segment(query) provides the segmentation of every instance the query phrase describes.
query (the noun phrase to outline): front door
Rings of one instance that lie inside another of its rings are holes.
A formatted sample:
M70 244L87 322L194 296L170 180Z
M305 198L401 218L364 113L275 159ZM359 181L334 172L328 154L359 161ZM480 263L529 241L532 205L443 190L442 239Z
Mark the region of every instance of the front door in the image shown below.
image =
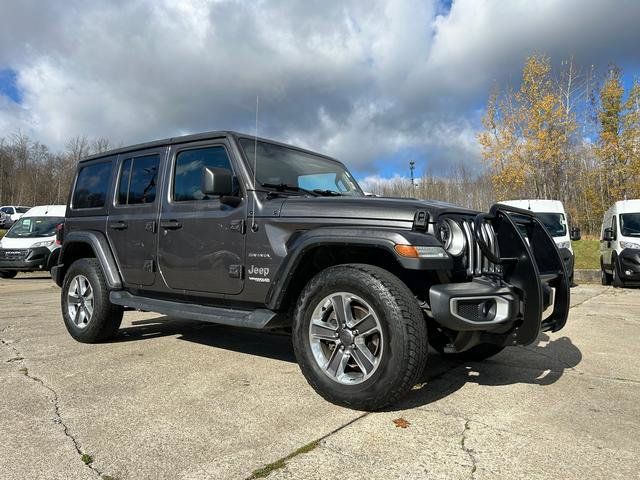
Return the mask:
M214 142L202 142L171 147L169 173L159 224L159 267L165 281L171 289L220 294L236 294L242 292L243 284L244 232L245 202L241 201L233 206L222 202L219 197L209 197L203 194L201 188L202 172L205 167L233 169L229 146L224 140Z
M133 286L146 286L154 284L156 272L157 225L159 210L159 196L156 191L162 156L166 154L166 148L121 155L118 162L118 178L115 191L115 197L110 209L107 225L107 234L123 277L125 284Z

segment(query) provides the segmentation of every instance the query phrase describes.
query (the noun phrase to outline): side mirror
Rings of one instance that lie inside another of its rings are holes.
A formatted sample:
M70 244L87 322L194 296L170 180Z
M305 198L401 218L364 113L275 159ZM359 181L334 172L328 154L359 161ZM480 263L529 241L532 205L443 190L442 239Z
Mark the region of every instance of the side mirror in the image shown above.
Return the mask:
M609 227L610 228L605 228L603 238L606 241L612 241L614 240L614 236L613 229Z
M221 168L214 168L206 167L202 169L201 190L204 195L211 196L227 196L233 194L233 177L232 173L229 169Z
M572 227L570 233L570 239L573 241L577 241L581 239L581 231L579 227Z

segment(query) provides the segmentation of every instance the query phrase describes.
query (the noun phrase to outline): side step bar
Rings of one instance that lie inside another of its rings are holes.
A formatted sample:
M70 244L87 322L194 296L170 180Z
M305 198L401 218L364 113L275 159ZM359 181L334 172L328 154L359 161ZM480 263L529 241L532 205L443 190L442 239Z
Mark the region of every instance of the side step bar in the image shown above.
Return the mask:
M111 303L140 310L155 312L173 317L214 323L238 327L257 329L264 329L277 314L267 309L243 310L231 309L200 305L196 305L178 302L135 296L123 291L111 291L110 296Z

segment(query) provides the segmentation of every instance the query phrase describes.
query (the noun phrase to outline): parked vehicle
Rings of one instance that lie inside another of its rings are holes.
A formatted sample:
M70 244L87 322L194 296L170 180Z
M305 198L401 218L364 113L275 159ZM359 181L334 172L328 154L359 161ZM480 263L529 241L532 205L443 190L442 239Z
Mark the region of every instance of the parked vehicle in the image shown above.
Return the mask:
M58 263L58 257L60 253L60 245L56 237L57 228L63 224L66 209L66 205L49 205L30 208L20 219L18 219L0 241L0 278L14 278L18 272L43 271L48 271Z
M9 229L22 215L28 211L32 207L18 206L2 206L0 209L0 229Z
M635 285L640 285L640 199L619 201L609 208L604 215L601 231L600 250L601 276L603 285L613 285L619 287Z
M562 202L557 200L535 199L525 199L523 200L511 200L500 202L502 204L508 205L534 212L542 222L554 240L558 248L570 278L570 282L573 286L575 257L571 241L580 239L580 229L575 227L570 230L568 225L567 216Z
M297 362L308 381L327 400L356 409L378 409L399 399L420 380L427 357L428 342L441 352L479 361L499 353L505 346L529 344L543 331L557 331L565 325L569 306L569 285L558 249L539 219L529 211L498 204L485 214L439 202L366 197L346 167L337 160L307 150L231 132L215 132L151 142L90 157L79 164L62 233L63 248L53 276L62 289L62 312L68 332L79 342L100 342L115 336L126 307L174 316L256 329L290 328Z

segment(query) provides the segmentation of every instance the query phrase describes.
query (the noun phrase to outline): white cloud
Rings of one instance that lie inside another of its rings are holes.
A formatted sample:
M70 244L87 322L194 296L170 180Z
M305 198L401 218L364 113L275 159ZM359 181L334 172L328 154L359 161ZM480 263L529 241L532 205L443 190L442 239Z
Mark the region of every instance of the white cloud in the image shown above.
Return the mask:
M62 146L68 137L80 134L109 137L113 144L138 142L182 133L231 128L253 132L255 95L261 96L260 133L310 147L336 156L363 173L376 171L375 159L401 157L398 152L410 152L436 170L461 160L478 166L479 153L474 134L480 125L478 112L494 80L516 80L525 56L541 50L558 60L572 54L583 64L617 62L636 68L640 30L635 27L640 14L640 2L622 2L614 6L606 0L508 1L456 0L446 16L438 15L442 8L433 1L345 1L302 2L291 0L249 2L191 0L91 2L70 1L61 6L54 2L22 0L0 14L0 68L16 69L24 100L20 106L0 98L0 138L18 129L54 146ZM405 171L400 164L385 167L386 172Z

